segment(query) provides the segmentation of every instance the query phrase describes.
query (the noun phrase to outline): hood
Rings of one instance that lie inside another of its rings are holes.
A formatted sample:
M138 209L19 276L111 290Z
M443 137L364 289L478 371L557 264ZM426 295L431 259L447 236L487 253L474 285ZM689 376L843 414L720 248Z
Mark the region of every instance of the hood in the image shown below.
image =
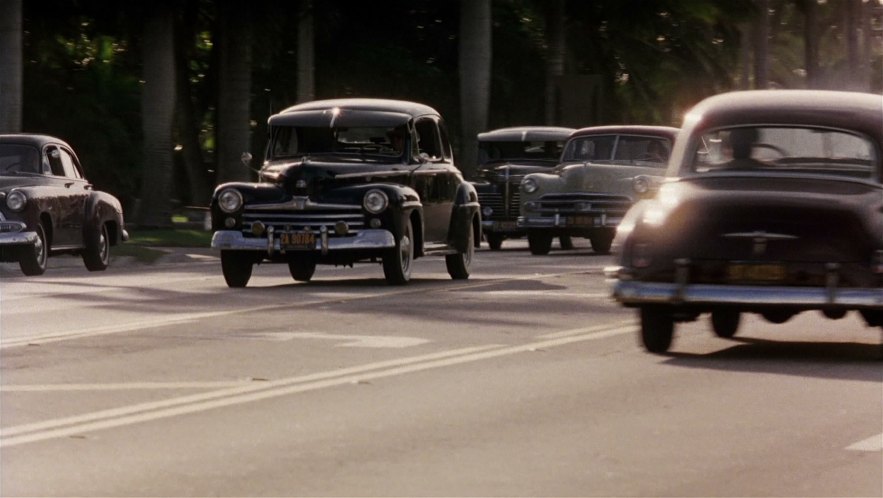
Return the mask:
M408 183L404 180L412 171L421 166L401 163L327 160L317 160L307 157L294 161L278 161L265 164L260 172L260 182L272 183L282 186L286 192L292 195L310 195L318 193L331 186L337 187L347 185L368 183L376 180L394 181L398 183Z
M480 166L478 173L479 176L490 181L507 181L518 183L522 177L528 174L538 172L545 172L549 171L557 164L557 160L509 160L511 161L486 163Z
M538 197L549 193L586 192L624 195L630 197L635 197L635 190L636 178L644 178L648 184L656 184L665 173L664 169L649 167L586 163L568 163L557 166L553 172L547 173L537 173L529 176L538 182L539 189L528 197Z

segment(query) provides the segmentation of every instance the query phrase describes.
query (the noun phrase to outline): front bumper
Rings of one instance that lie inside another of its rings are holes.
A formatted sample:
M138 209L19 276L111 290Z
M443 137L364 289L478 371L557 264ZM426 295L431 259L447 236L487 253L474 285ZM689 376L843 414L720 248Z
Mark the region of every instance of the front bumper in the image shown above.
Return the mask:
M392 233L382 229L365 229L352 236L342 237L330 237L326 231L321 231L316 238L314 250L326 253L330 251L346 250L382 249L395 247L395 241ZM221 230L214 233L211 243L212 249L227 250L262 251L271 254L282 251L279 239L272 237L245 237L241 231L231 230Z
M505 235L522 234L524 233L524 229L518 227L517 221L514 220L510 221L496 221L482 220L481 225L484 233L496 233Z
M570 215L556 214L553 216L520 216L517 221L517 227L525 229L529 228L546 229L558 228L579 230L599 228L616 228L622 220L622 216L609 216L605 214L597 215Z
M708 306L713 305L729 305L749 307L760 307L771 306L810 309L883 309L883 288L839 288L834 286L822 287L795 287L756 285L692 284L684 282L646 282L620 278L625 270L620 267L611 267L604 270L612 297L623 305L632 306L651 304Z
M25 231L27 227L24 223L15 221L0 221L0 246L20 246L33 245L37 242L38 238L37 232L31 231Z

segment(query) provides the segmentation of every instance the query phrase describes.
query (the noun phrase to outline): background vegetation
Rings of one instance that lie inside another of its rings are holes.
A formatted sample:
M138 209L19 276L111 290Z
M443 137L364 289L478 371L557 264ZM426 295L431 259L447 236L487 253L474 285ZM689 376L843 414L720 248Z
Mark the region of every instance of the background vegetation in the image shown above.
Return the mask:
M579 127L605 123L678 124L684 111L705 96L738 88L829 88L883 92L883 10L878 0L233 0L126 1L76 0L1 0L0 5L0 132L23 131L58 135L73 144L96 187L114 193L123 200L129 220L145 227L171 226L171 213L182 206L206 206L212 188L220 182L254 177L238 160L244 150L253 152L257 168L265 143L267 117L299 101L349 96L387 97L425 102L443 113L451 129L460 167L468 175L474 167L475 134L490 128L528 124L559 124Z

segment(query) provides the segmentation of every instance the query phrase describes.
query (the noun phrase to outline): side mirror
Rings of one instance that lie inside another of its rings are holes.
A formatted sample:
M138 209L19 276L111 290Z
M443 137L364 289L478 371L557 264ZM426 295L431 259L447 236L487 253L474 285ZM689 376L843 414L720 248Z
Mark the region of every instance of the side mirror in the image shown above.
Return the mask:
M248 152L243 152L240 158L244 166L249 167L251 162L253 158L252 154Z

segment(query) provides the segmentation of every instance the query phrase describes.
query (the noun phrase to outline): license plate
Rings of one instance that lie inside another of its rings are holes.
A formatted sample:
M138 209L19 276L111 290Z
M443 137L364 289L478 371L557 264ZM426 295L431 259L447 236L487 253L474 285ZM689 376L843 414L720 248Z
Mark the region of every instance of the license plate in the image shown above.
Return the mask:
M299 249L303 250L308 249L315 249L316 240L316 236L315 232L302 231L300 232L284 232L280 234L280 244L282 249L291 250L295 250Z
M727 269L727 277L730 281L753 282L775 282L785 280L788 275L784 266L780 264L749 264L735 263L729 265Z
M517 225L515 221L504 221L500 222L494 222L493 227L494 231L514 231L517 229Z
M566 220L566 224L569 226L588 226L590 227L594 225L594 217L590 216L582 215L577 215L575 216L569 216Z

